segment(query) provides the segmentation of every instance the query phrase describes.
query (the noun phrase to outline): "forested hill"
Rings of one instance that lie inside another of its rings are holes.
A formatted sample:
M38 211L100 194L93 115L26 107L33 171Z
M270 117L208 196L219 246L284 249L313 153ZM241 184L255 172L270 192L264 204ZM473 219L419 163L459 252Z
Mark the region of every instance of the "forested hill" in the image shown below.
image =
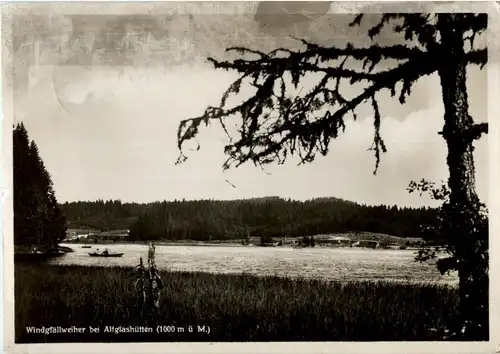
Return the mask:
M119 200L99 200L95 201L89 201L67 202L59 205L66 217L68 222L68 228L72 229L77 228L91 228L105 231L117 229L129 229L131 226L146 209L153 204L123 203Z
M227 201L209 200L156 202L147 204L123 203L116 201L74 202L60 205L68 218L70 228L79 227L89 227L105 230L126 228L131 230L131 238L138 240L171 239L214 240L241 239L248 235L253 236L291 237L357 231L363 231L383 233L401 237L423 237L420 233L420 225L432 222L435 218L435 210L428 208L402 208L394 206L369 206L334 198L319 198L302 202L278 197L261 198Z

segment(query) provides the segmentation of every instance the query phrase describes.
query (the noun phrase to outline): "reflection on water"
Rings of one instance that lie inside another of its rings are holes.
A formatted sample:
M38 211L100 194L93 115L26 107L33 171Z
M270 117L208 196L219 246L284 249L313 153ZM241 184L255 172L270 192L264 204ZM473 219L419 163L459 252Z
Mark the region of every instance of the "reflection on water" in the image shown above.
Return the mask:
M441 276L434 264L414 262L414 250L376 250L352 248L310 248L299 249L274 247L266 248L257 247L193 246L170 246L156 245L156 264L162 270L185 271L198 271L214 273L243 273L259 275L274 275L288 277L312 278L328 280L381 280L421 282L430 282L453 285L457 283L457 277L449 275ZM51 264L72 265L120 266L136 266L140 257L147 261L148 246L132 244L94 245L89 249L77 244L69 244L75 251L60 258L51 260ZM122 258L104 258L90 257L87 253L107 247L112 252L125 252Z

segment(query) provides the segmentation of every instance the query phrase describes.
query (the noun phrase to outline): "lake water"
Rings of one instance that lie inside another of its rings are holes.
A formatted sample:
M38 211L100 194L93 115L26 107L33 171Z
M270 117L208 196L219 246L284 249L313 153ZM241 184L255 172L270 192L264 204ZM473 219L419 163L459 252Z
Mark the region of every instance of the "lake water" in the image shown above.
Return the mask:
M184 246L156 245L156 264L160 270L187 271L197 271L213 273L244 273L256 275L271 275L329 280L353 281L368 280L386 280L402 282L429 282L453 285L457 285L457 277L453 275L441 276L434 264L414 262L415 250L380 250L353 248L308 248L296 249L285 247ZM65 244L76 251L62 257L51 260L51 264L68 265L105 266L138 266L140 257L147 261L148 245L131 244L92 245L92 248L83 248L78 244ZM87 253L107 247L111 252L125 252L121 258L112 258L90 257Z

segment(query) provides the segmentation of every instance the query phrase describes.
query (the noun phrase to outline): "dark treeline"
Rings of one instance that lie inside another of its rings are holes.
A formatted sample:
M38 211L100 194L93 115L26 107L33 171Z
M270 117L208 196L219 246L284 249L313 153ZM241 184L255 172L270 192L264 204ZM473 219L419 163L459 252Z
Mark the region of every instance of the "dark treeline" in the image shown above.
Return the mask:
M357 231L366 231L387 234L402 237L422 237L419 225L431 223L436 217L435 210L430 208L403 208L395 206L367 206L335 198L320 198L302 202L276 197L261 198L229 201L210 200L157 202L145 204L123 203L116 200L66 203L61 206L73 227L90 227L102 230L126 228L131 230L131 238L137 240L150 240L167 239L174 240L189 239L202 241L211 239L216 240L243 239L249 236L260 237L291 237L329 233L337 233Z
M123 203L119 200L109 200L105 201L100 199L96 201L81 201L61 204L61 207L69 222L68 228L91 228L103 231L122 229L129 229L141 213L145 212L151 204L127 203Z
M141 240L148 239L171 239L214 240L241 239L248 236L273 237L294 237L327 233L337 233L357 231L366 231L387 234L402 237L421 237L420 225L430 223L436 217L435 210L428 208L415 209L383 206L366 206L334 198L313 199L305 202L275 198L228 201L207 200L162 202L153 204L131 227L131 237Z
M54 192L52 179L41 158L36 143L30 139L24 124L20 123L13 128L13 149L14 203L13 207L14 215L14 245L19 246L42 246L53 247L66 236L66 220L58 205Z

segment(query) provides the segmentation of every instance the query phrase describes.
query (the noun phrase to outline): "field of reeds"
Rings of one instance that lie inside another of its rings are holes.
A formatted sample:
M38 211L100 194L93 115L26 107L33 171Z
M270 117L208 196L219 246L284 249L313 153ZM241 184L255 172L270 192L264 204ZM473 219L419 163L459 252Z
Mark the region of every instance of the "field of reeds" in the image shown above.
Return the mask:
M15 264L15 327L17 343L40 342L209 341L374 341L443 340L433 337L431 328L444 328L456 313L458 300L456 289L441 286L364 282L345 283L304 280L291 280L273 277L257 277L245 275L220 275L201 273L161 272L163 287L158 312L152 319L142 316L134 283L137 279L134 269ZM100 333L68 334L27 334L26 326L39 327L100 327ZM104 332L105 326L139 326L147 323L152 326L161 325L165 333L140 334ZM198 326L205 326L206 331L198 331ZM193 326L193 332L188 331L189 326Z

